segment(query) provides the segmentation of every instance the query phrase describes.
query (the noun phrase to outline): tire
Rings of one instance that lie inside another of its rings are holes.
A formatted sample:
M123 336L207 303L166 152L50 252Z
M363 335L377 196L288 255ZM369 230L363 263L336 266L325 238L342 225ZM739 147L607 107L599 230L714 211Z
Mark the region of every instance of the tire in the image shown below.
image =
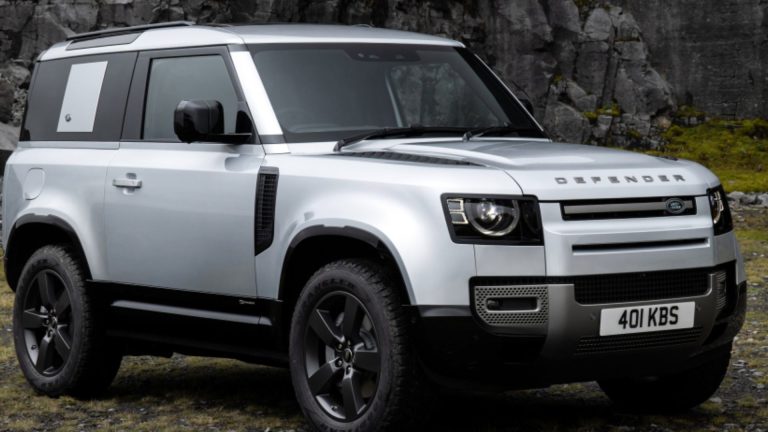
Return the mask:
M64 394L85 398L96 396L108 387L118 372L122 358L120 350L108 344L103 332L97 303L87 289L84 276L84 265L78 254L66 245L49 245L39 249L29 258L21 273L14 303L13 330L17 358L21 369L30 385L39 393L54 397Z
M319 431L381 431L402 428L410 430L413 421L419 417L415 412L417 393L424 389L417 379L417 367L409 343L407 318L394 283L383 266L364 260L341 260L324 266L309 279L298 299L292 319L289 344L290 371L297 399L307 419Z
M644 413L671 414L686 411L695 407L706 401L716 392L726 375L730 360L730 349L727 354L722 354L697 367L674 374L657 377L615 379L597 382L601 388L610 399L618 406L628 411Z

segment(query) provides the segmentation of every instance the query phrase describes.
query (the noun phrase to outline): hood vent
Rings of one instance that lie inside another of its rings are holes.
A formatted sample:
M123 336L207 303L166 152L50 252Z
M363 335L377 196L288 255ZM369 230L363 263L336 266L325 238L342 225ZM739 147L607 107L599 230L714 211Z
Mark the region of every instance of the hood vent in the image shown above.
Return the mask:
M402 162L409 162L442 165L467 166L481 166L481 165L470 162L460 160L421 155L404 153L377 151L370 151L366 152L347 152L339 154L339 156L347 156L365 158L388 160Z

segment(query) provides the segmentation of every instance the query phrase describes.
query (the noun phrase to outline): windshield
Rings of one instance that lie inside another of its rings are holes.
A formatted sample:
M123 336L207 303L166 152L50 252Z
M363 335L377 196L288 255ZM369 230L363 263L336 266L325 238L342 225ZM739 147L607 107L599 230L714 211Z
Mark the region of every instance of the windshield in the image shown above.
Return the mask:
M465 49L452 47L393 44L275 44L251 46L255 63L287 142L335 141L354 135L387 128L419 127L430 128L447 127L473 129L498 126L507 126L521 130L525 136L543 137L538 128L523 109L479 60Z

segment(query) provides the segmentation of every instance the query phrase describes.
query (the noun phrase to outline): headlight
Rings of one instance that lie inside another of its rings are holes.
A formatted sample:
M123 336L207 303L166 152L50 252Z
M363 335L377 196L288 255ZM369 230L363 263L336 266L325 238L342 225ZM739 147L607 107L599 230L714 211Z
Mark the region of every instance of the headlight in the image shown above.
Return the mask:
M449 229L453 240L458 243L524 244L542 244L541 235L541 226L537 203L535 199L528 197L487 197L465 195L461 196L443 195L443 203L449 225Z
M711 212L715 235L722 234L731 231L733 227L731 215L726 195L722 186L718 186L718 187L711 189L707 192Z
M492 237L500 237L509 234L513 229L517 227L520 217L520 211L519 204L515 201L505 202L486 199L469 200L464 203L466 212L466 216L470 224L479 232L484 235Z

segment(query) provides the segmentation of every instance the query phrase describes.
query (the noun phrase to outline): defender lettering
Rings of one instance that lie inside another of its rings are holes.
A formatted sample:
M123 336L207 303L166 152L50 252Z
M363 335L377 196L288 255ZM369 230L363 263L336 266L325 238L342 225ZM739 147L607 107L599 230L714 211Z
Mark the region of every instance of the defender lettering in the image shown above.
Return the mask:
M639 176L632 175L634 176L622 176L623 183L639 183L641 179L643 183L653 183L657 180L666 183L671 181L668 175L656 175L658 176L644 175ZM579 184L586 184L585 177L579 176L570 178L572 182ZM558 184L569 184L569 178L563 177L555 177L555 182ZM610 183L619 184L622 182L618 176L607 176L607 178ZM603 178L602 176L589 176L590 180L593 185L601 182ZM684 176L680 174L675 174L671 177L677 182L684 182L686 181Z

